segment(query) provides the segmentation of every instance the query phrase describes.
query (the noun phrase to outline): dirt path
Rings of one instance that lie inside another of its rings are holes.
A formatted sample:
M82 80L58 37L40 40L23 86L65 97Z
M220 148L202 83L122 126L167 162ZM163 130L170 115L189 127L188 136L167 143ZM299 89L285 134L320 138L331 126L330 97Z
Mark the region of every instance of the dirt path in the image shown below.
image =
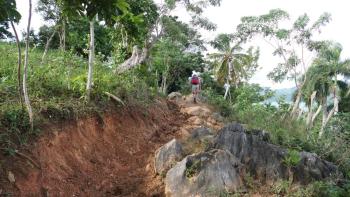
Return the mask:
M45 127L45 134L25 151L32 158L39 163L41 170L21 158L4 158L0 169L0 194L8 193L14 196L163 196L164 188L161 177L155 175L153 166L154 152L161 146L173 138L181 138L187 136L195 127L206 126L215 129L221 128L222 124L218 115L213 114L213 109L204 103L192 104L190 96L175 102L158 101L155 105L144 108L137 107L124 109L118 112L111 112L101 117L93 117L52 125ZM9 183L6 175L10 172L15 176L15 183Z
M185 137L195 128L203 126L206 127L216 130L220 129L223 125L223 118L218 114L220 113L216 113L213 107L207 104L200 101L196 103L193 103L192 96L186 96L181 99L180 99L176 102L180 109L181 113L186 114L188 118L187 119L185 123L181 126L181 137Z

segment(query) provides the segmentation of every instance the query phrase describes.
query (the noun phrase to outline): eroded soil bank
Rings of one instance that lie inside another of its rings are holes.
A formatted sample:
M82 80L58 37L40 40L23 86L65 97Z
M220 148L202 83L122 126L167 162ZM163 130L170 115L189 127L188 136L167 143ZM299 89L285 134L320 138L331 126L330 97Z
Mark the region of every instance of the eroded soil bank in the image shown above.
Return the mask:
M43 127L43 135L35 142L22 151L26 155L31 158L39 165L40 170L28 160L18 156L2 158L0 190L2 195L9 194L16 196L163 196L163 187L159 177L155 176L153 168L153 154L156 149L171 139L179 135L180 127L186 119L177 106L170 102L162 101L157 101L156 104L147 107L127 107L116 112L108 112L101 117L97 116L64 122ZM8 177L9 172L14 174L15 182L11 184Z

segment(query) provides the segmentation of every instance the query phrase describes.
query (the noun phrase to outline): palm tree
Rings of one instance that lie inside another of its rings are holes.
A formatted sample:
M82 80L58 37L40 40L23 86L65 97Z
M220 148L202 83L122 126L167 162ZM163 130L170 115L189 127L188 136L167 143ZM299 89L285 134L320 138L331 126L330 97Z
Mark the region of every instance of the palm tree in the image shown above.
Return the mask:
M307 72L308 78L307 84L308 88L316 92L316 97L321 106L322 110L322 125L319 137L323 135L325 127L330 119L334 114L338 112L338 107L340 99L339 93L343 83L339 79L340 76L349 72L350 60L341 60L340 57L342 51L342 47L339 43L335 43L328 41L322 43L319 49L318 57L314 60L313 65ZM330 96L333 100L333 106L331 110L328 109L329 104L328 99Z
M227 84L226 92L224 97L226 98L230 86L233 85L236 87L244 80L248 80L253 74L256 70L258 66L257 61L259 57L259 51L258 49L254 51L252 47L245 52L241 53L243 50L239 42L232 46L231 47L231 43L234 39L233 35L229 34L219 34L210 44L219 51L216 53L209 54L209 57L217 62L215 68L216 77L218 81L221 85Z

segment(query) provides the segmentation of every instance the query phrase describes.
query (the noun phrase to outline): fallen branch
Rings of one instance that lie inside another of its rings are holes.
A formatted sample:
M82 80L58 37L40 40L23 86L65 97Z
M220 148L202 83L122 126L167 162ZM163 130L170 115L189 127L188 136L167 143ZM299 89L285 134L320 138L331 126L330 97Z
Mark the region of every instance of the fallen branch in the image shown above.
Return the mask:
M114 95L108 92L104 92L105 94L116 101L120 103L124 106L125 106L125 104L121 99Z

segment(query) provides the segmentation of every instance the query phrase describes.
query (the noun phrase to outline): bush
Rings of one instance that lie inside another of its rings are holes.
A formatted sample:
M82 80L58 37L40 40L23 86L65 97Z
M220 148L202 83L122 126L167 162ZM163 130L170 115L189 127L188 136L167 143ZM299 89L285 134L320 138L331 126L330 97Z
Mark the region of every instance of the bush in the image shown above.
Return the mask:
M350 113L340 113L335 115L329 123L325 130L325 134L322 139L318 140L319 144L319 148L318 152L324 157L325 157L339 165L342 170L348 179L350 179L350 151L349 153L350 147Z
M229 102L223 98L223 96L218 94L211 89L208 88L203 91L202 92L203 96L205 96L208 102L208 103L213 105L219 110L221 115L225 117L230 117L234 116L233 106L229 104Z
M7 106L1 106L0 115L1 113L0 120L0 148L4 148L9 152L17 147L17 145L22 145L27 143L28 139L31 134L29 131L30 127L29 120L27 113L21 106L5 105Z

